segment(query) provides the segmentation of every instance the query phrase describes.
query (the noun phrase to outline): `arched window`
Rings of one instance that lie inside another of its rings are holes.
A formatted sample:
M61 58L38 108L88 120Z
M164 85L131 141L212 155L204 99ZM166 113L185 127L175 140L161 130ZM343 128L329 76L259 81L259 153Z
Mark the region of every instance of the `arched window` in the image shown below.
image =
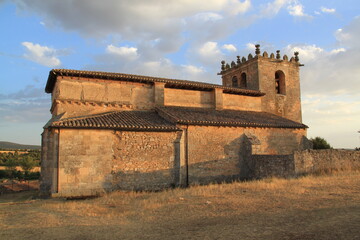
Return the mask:
M238 80L236 76L235 75L232 79L232 87L238 87Z
M279 70L275 72L275 89L277 94L281 94L285 95L286 94L285 87L285 74L280 70Z
M247 78L246 73L243 72L241 75L240 87L243 88L247 88Z

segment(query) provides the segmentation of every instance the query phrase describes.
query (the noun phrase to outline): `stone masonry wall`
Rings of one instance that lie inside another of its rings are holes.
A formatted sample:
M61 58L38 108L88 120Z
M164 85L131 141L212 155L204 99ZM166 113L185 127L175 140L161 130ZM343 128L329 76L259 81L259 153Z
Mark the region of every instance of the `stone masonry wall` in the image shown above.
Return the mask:
M112 184L111 185L112 177L111 173L112 167L113 152L112 148L113 134L111 130L102 130L70 129L60 129L59 160L58 178L59 184L58 192L57 196L80 196L95 195L103 193L106 191L111 190Z
M109 110L122 110L121 108L146 110L154 108L154 90L152 85L139 83L115 81L96 79L77 78L61 77L58 78L52 96L54 102L58 105L52 107L54 108L53 114L56 115L66 112L68 117L93 114ZM66 104L66 101L72 101L77 104ZM59 100L58 104L54 101Z
M310 150L295 152L294 157L294 161L296 174L309 173L326 172L330 172L334 170L360 170L360 151L341 150L329 149L326 150Z
M291 177L299 175L315 173L326 173L334 171L343 171L360 170L360 151L327 149L329 150L309 150L297 151L293 154L289 155L252 155L249 161L249 165L251 165L250 174L250 178L263 178L276 176L277 177Z
M252 155L250 161L253 163L251 164L252 168L248 177L254 179L258 179L276 176L277 177L289 177L294 176L295 168L294 164L294 160L292 155Z
M142 190L157 190L174 186L179 182L179 160L175 157L180 153L175 151L178 137L179 137L177 132L128 132L122 131L116 133L114 137L114 146L113 144L114 157L112 161L113 185L113 189Z
M259 97L252 97L240 95L230 94L223 93L223 109L237 110L254 111L261 111L261 98Z
M51 111L54 116L65 113L64 117L70 117L95 114L113 111L136 110L147 110L154 109L155 106L172 106L195 107L240 110L253 111L261 111L261 106L262 102L261 97L255 97L233 94L223 93L222 90L218 91L207 91L165 88L163 83L162 88L149 84L130 82L97 79L58 77L57 81L52 94L52 106ZM214 97L218 93L218 100Z
M57 169L58 147L58 129L45 129L42 135L41 163L41 178L40 191L42 195L47 196L51 194L52 192L56 192L58 184L57 179Z
M240 85L241 76L242 72L246 74L247 85L247 89L255 90L259 90L259 81L258 83L259 74L257 62L257 59L251 59L244 63L242 63L240 67L230 69L226 74L222 75L222 81L224 86L232 87L232 80L235 76L238 80L238 85Z
M265 92L266 94L262 99L262 111L270 112L275 114L292 120L298 122L302 122L301 112L300 89L299 71L299 67L294 64L290 62L284 61L280 61L275 63L269 59L260 57L258 61L260 74L260 89L258 90ZM277 94L275 90L275 72L280 70L284 73L285 77L285 94Z
M253 136L258 139L260 144L251 146L253 154L272 154L279 155L290 154L298 150L302 149L302 139L306 133L306 130L288 129L247 128L204 126L188 126L188 136L189 154L188 165L189 183L208 183L214 181L227 181L236 178L247 178L249 169L248 162L244 161L243 150L244 140L244 136Z
M300 90L299 67L299 63L292 61L276 59L272 57L264 57L260 55L253 58L249 58L240 64L226 70L222 75L223 86L232 86L232 81L233 77L237 77L238 81L240 81L242 72L246 74L247 82L247 89L258 90L266 94L261 98L262 102L260 111L263 111L275 114L292 120L298 122L302 121L301 111ZM278 70L282 71L285 77L285 81L284 85L280 84L281 86L285 87L283 92L279 95L276 91L275 82L275 74Z
M59 162L59 167L56 172L58 172L58 192L52 195L65 197L70 196L87 196L100 194L118 189L129 190L157 190L176 185L179 181L180 168L179 161L176 157L180 154L177 145L181 136L176 132L127 132L110 130L60 129ZM47 162L53 162L57 160L55 159Z
M201 107L210 108L214 106L214 93L210 91L187 90L183 89L179 89L165 88L165 105L168 106L172 106L193 107Z

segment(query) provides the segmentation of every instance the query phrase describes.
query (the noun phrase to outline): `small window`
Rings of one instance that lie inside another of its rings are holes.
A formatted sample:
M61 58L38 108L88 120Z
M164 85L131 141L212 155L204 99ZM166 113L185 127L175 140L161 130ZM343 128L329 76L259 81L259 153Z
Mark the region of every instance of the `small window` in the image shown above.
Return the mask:
M242 73L241 76L240 87L243 88L247 88L247 78L246 73Z
M232 87L238 87L238 80L236 76L235 75L232 79Z
M275 72L275 90L277 94L281 94L285 95L286 91L285 93L285 74L281 71L280 70Z

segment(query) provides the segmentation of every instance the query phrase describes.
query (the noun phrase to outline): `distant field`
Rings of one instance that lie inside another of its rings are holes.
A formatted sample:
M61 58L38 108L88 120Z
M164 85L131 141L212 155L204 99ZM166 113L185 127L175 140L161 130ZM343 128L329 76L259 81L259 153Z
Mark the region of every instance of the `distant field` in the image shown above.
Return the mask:
M40 171L40 167L35 167L30 171L33 172L39 172ZM0 166L0 170L6 170L6 166ZM19 166L18 167L17 165L16 170L20 171L24 170Z
M0 141L0 149L9 149L13 150L20 149L31 149L33 150L38 149L36 150L41 149L41 146L37 145L27 145L15 143L3 141Z
M306 239L360 239L360 171L349 173L338 173L331 176L310 176L292 180L277 179L207 186L196 186L185 189L177 189L160 192L116 192L96 199L80 200L49 199L44 200L32 198L37 192L28 192L0 196L0 239L277 239Z

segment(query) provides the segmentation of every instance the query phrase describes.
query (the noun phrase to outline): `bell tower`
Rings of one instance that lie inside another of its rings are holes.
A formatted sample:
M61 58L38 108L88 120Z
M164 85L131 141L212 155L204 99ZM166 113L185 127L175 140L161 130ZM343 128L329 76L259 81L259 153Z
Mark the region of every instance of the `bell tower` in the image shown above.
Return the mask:
M301 107L300 86L299 67L304 65L299 63L298 51L289 60L287 55L280 56L280 50L276 50L276 55L271 52L270 57L266 51L261 55L260 47L257 43L254 56L250 53L247 58L238 56L236 63L233 60L230 64L223 61L221 63L221 72L218 74L222 76L222 85L229 87L234 87L260 91L266 93L262 98L262 111L272 113L285 118L302 123Z

